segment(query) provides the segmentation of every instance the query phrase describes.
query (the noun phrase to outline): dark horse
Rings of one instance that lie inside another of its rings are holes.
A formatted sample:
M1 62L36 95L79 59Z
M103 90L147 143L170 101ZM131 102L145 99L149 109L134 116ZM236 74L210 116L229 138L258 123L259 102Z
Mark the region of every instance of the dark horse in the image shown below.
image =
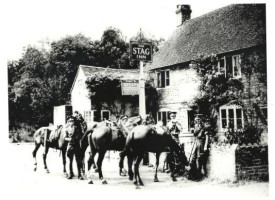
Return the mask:
M139 165L142 159L145 152L151 152L156 153L156 166L154 180L155 182L159 182L157 175L157 172L159 164L159 160L160 154L168 149L171 153L174 152L181 152L182 159L181 160L187 164L187 160L185 155L178 143L173 139L169 132L168 128L164 127L155 126L151 124L145 123L149 121L154 121L150 115L146 115L145 122L141 125L137 126L128 134L125 147L121 154L123 156L128 154L126 153L132 152L136 156L134 166L134 179L135 177L134 183L139 189L139 185L144 185L140 177L139 170ZM173 181L176 181L174 170L174 166L169 161L169 165L171 170L171 176ZM167 160L170 161L172 159Z
M36 156L37 152L41 145L45 146L44 147L43 157L44 167L44 168L48 174L49 170L47 166L46 160L49 149L50 148L54 148L60 150L61 150L63 163L63 171L66 176L68 176L67 172L66 171L66 154L68 143L67 138L66 140L67 135L66 130L66 124L65 126L61 125L56 128L50 127L44 127L40 128L35 132L33 137L34 137L35 148L32 153L33 154L34 162L34 171L38 170L37 169L37 165ZM81 172L80 172L82 165L81 167L80 159L84 157L85 156L80 155L82 151L79 149L77 161L78 173L80 176ZM73 160L71 157L69 160L70 173L73 174L72 169L72 164Z
M48 174L49 172L46 161L46 159L49 148L55 148L61 150L62 154L63 166L63 171L67 176L66 169L66 151L68 142L66 141L65 140L66 134L64 130L65 128L62 126L58 127L60 128L54 129L56 128L46 127L42 127L37 130L34 134L34 138L35 148L32 153L33 154L34 162L34 171L38 170L37 169L37 165L36 156L37 152L41 145L45 146L44 147L43 157L44 167L44 168ZM55 138L51 141L49 141L49 140L51 133L54 134L55 130L59 134L57 138Z
M127 128L131 130L134 127L130 127L133 125L132 121L137 121L141 118L139 116L130 118L126 118L122 116L117 123L111 122L112 123L105 122L101 122L96 124L93 128L88 130L85 135L82 139L82 146L86 146L85 145L86 136L91 152L88 162L88 171L94 163L94 157L98 152L98 157L96 165L97 166L97 170L99 174L99 178L104 185L108 182L105 180L103 180L102 164L105 154L107 150L111 150L122 151L124 148L126 140L126 132L122 131L121 125L127 126ZM129 165L128 171L129 179L132 180L133 178L133 171L131 167L133 160L131 153L127 155L128 161L128 167ZM123 176L123 165L124 157L121 157L119 164L120 169L119 174ZM90 180L88 184L93 184L92 180Z

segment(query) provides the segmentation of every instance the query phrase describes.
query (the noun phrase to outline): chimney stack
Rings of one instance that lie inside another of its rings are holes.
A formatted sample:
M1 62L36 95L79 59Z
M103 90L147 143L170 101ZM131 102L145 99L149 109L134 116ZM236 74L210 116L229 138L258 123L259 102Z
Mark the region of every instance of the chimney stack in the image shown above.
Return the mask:
M184 22L190 19L191 17L192 9L191 11L190 5L177 5L176 13L177 15L177 26L181 26Z

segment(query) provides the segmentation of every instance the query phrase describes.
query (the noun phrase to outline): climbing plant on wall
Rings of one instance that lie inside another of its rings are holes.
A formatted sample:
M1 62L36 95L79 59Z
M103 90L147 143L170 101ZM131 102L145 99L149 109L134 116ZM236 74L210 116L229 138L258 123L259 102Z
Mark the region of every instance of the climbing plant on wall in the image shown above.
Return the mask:
M261 113L259 111L259 97L267 94L256 94L251 91L250 85L252 81L256 81L266 86L266 65L265 52L260 49L252 52L248 51L240 55L240 62L242 73L242 79L235 79L225 75L224 71L218 69L218 65L219 59L216 55L200 56L190 64L195 68L198 74L201 78L200 95L196 97L193 106L192 106L195 111L202 114L209 119L213 128L213 137L217 131L217 122L219 111L219 107L226 104L228 105L232 104L241 106L243 109L246 122L251 119L250 123L245 123L245 126L243 130L231 130L232 132L230 138L234 138L230 142L245 143L252 142L250 143L258 142L262 130L254 122L249 115L255 115L261 117ZM249 86L244 87L243 81L246 80ZM245 89L249 91L244 92Z
M125 113L126 106L126 102L131 102L133 106L132 109L132 114L138 114L138 96L123 96L121 93L121 80L120 82L121 77L109 75L107 76L100 74L88 78L86 81L86 86L89 92L89 95L97 110L101 110L103 103L107 103L108 110L115 115L118 116ZM158 95L156 89L151 82L153 80L146 80L146 102L147 112L155 113L158 108L155 102L159 101L158 100Z

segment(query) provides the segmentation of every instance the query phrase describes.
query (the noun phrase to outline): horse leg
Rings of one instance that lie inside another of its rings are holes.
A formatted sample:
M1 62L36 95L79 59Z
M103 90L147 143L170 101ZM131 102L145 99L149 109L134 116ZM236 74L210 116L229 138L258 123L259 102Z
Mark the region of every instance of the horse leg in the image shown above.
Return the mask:
M102 184L107 184L107 181L103 179L102 167L102 163L106 152L104 149L104 151L100 151L98 157L97 164L99 176L99 179L102 180Z
M156 166L155 173L154 182L159 182L157 175L157 172L159 164L160 153L156 153Z
M124 159L126 155L125 154L121 154L120 156L119 165L119 175L122 176L126 176L126 172L127 173L125 169L124 168Z
M168 162L171 173L171 177L174 182L178 180L176 179L175 174L175 167L172 162L172 156L174 156L172 152L170 152L169 154L168 152L167 158L167 162Z
M38 150L41 145L41 143L39 143L35 142L35 148L32 153L34 160L34 171L38 170L37 169L37 164L36 155Z
M143 157L143 153L139 153L135 161L134 167L135 175L135 180L134 184L135 184L138 186L135 188L140 189L139 185L140 187L140 185L142 186L144 185L140 177L139 171L139 167L141 160L142 162Z
M60 151L62 151L62 155L63 167L63 172L66 177L68 176L67 172L66 171L66 149L65 148Z
M45 147L44 145L45 150L43 154L44 170L45 168L46 172L46 173L50 173L49 172L46 161L47 156L49 149L50 148L46 145Z
M128 153L127 158L128 166L128 170L129 180L133 180L133 174L134 174L132 169L133 161L133 157L132 153Z

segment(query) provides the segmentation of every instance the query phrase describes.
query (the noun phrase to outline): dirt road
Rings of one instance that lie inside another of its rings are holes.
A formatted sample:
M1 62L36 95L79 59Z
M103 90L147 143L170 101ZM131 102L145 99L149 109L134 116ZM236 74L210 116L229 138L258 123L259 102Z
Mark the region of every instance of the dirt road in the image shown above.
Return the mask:
M43 147L39 150L37 155L38 167L37 172L33 172L33 161L32 156L33 144L8 144L6 151L8 155L8 162L4 164L8 167L4 175L5 183L5 199L29 199L92 199L96 198L105 199L165 199L174 197L181 199L187 199L191 198L196 199L200 197L223 199L255 199L268 197L268 183L244 182L236 184L230 183L223 183L207 180L207 179L200 182L189 181L184 178L179 178L177 182L173 182L168 174L159 172L159 183L153 183L154 173L154 169L147 166L140 166L140 173L145 186L138 190L136 189L132 182L125 177L120 177L118 173L118 153L111 152L109 159L107 154L103 164L103 174L109 184L104 185L98 180L98 176L95 172L90 174L94 184L89 186L87 179L81 181L77 179L67 180L62 173L62 160L59 151L50 150L47 159L50 173L46 174L43 169L42 155ZM75 172L77 168L74 166ZM127 166L125 161L125 167Z

